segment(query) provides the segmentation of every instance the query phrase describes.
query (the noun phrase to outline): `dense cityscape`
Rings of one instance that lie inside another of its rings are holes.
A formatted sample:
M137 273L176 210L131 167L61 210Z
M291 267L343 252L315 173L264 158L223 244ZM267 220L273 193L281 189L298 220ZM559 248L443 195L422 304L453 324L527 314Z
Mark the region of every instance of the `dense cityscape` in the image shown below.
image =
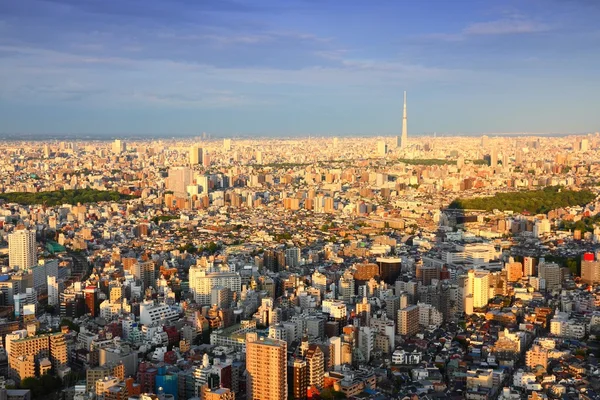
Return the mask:
M600 0L0 0L0 245L0 400L600 400L600 24Z
M0 291L2 348L0 352L3 398L139 399L402 399L424 398L511 399L597 398L600 381L597 360L600 325L600 268L599 133L560 137L457 137L450 140L433 137L327 138L244 140L199 138L141 141L3 142L0 227L2 233Z

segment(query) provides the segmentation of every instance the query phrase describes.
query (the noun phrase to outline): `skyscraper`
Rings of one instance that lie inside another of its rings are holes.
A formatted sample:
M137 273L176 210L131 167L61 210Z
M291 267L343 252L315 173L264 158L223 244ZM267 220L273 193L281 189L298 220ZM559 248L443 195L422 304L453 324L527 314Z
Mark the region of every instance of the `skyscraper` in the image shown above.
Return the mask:
M36 234L34 230L20 229L12 233L8 236L9 250L9 263L10 267L16 267L20 270L27 270L36 265L37 263Z
M385 157L385 156L387 153L387 143L386 145L385 141L382 140L377 142L377 152L380 157Z
M118 154L120 154L126 151L126 143L123 141L119 139L116 139L112 144L112 149L113 153Z
M404 91L404 101L403 112L402 129L402 133L400 145L401 149L406 147L408 143L407 120L407 108L406 91Z
M194 166L192 165L202 164L202 161L203 149L197 145L193 145L190 147L189 154L189 159L190 165Z
M187 188L193 181L193 170L187 167L173 167L168 170L168 176L165 181L166 189L172 191L175 196L187 197Z
M248 333L246 336L246 359L247 381L247 398L250 400L279 400L287 398L287 343L276 339L264 338L259 339L257 333Z

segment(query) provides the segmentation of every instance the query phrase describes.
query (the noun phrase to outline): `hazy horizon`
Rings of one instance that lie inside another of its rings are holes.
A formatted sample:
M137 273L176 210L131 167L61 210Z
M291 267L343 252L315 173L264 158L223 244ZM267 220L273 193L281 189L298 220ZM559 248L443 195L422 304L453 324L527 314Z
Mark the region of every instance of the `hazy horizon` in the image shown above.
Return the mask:
M25 140L32 141L64 140L75 141L111 141L115 139L129 140L166 139L176 139L180 140L193 139L204 141L210 141L226 139L241 140L279 140L312 139L330 139L337 138L341 139L382 138L394 139L400 135L384 134L364 134L320 135L305 134L289 135L254 135L250 134L242 135L212 135L202 138L202 134L179 134L175 133L153 134L107 134L93 134L71 133L60 134L54 133L50 134L28 134L24 133L14 134L0 134L0 140L9 141L21 141ZM460 138L479 138L483 136L504 138L551 137L585 136L597 132L565 133L535 133L531 132L515 133L493 133L486 132L469 134L459 133L454 134L448 133L416 133L411 136L418 139L451 137Z

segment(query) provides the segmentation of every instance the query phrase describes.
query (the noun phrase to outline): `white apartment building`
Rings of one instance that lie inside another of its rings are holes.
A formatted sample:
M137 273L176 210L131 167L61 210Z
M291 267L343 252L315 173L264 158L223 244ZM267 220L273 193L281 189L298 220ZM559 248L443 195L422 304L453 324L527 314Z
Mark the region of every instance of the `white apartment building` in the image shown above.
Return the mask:
M235 272L231 272L227 269L216 270L212 268L206 268L199 266L190 267L189 274L189 284L190 290L193 295L196 302L200 305L211 305L211 292L214 287L221 286L239 294L241 291L241 278L239 274Z
M36 232L32 230L20 229L8 235L9 251L9 263L10 267L14 267L20 270L28 270L37 264Z

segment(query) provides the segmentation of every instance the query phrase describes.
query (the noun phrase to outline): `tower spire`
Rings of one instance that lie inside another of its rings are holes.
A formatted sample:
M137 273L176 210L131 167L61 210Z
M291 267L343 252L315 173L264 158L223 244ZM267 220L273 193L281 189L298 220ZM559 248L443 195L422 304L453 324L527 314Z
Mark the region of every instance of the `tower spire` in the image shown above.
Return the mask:
M406 148L408 139L407 134L407 95L405 90L404 92L404 100L403 111L402 130L401 141L400 146L402 148Z

